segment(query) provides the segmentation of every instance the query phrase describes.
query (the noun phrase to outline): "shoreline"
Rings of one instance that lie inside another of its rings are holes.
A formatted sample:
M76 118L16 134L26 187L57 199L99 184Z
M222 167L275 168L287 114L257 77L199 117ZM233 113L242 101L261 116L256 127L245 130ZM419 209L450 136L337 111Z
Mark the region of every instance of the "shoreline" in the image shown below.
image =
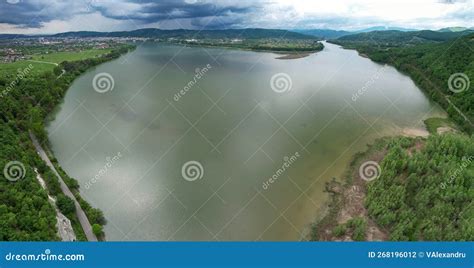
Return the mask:
M337 45L343 48L343 49L354 50L362 57L366 58L376 63L382 64L386 64L394 68L398 71L408 76L419 89L423 91L430 101L435 102L447 112L449 119L456 123L465 133L472 133L474 128L474 124L469 117L452 102L447 94L442 91L442 87L437 84L433 83L425 72L421 71L421 68L413 64L401 64L393 61L393 57L389 56L389 59L380 59L380 57L375 57L373 51L367 50L367 48L359 44L348 42L347 43L339 42L336 38L327 42ZM456 119L459 115L462 119Z
M343 174L340 180L332 179L332 181L326 183L325 192L330 194L329 199L326 205L327 209L325 214L311 224L311 229L306 237L311 241L389 241L391 232L386 228L379 225L373 217L369 215L368 208L366 201L368 186L371 181L363 178L360 170L366 163L371 162L375 163L379 165L391 151L390 147L390 143L404 139L410 140L411 145L405 149L409 156L421 151L432 135L436 135L440 136L447 133L458 134L460 130L449 127L440 124L433 130L427 130L419 128L408 128L402 129L398 135L381 137L368 146L366 150L355 154ZM429 126L426 121L438 120L441 118L429 118L424 122L428 129ZM448 118L445 124L453 124ZM384 171L379 169L379 175Z
M367 185L365 181L361 179L357 171L357 167L366 160L380 162L384 157L386 153L384 147L390 139L394 139L394 137L382 137L369 146L365 151L357 153L352 156L352 160L346 168L340 180L333 179L329 182L327 182L324 191L330 195L326 207L326 214L312 223L309 238L310 241L353 241L359 239L353 239L353 230L339 237L333 233L338 226L343 225L354 219L362 219L366 221L365 225L371 230L370 241L386 240L388 236L386 230L379 228L375 222L368 218L367 211L364 204L367 189Z
M285 60L289 60L296 59L305 58L317 52L310 52L306 53L294 53L288 54L281 56L280 56L274 59ZM278 54L280 53L275 53ZM284 54L283 52L282 54Z
M117 59L126 54L131 52L136 49L136 46L119 46L115 49L118 49L117 56L113 58L114 50L105 54L105 57L112 56L111 58L97 64L88 66L78 74L75 74L63 90L63 95L50 111L47 111L43 120L43 126L40 134L44 134L45 140L37 140L34 133L30 131L30 136L34 137L33 142L34 144L36 140L37 146L43 146L44 150L44 157L48 158L48 164L49 168L55 173L58 178L61 187L66 189L68 193L66 195L74 201L77 216L82 216L77 218L82 226L81 227L87 241L105 241L105 232L97 236L93 231L93 225L100 225L101 227L105 225L107 220L105 218L101 219L91 219L91 214L94 210L97 213L102 214L102 210L93 207L81 195L77 180L70 177L62 168L57 161L56 156L51 148L47 132L47 126L54 117L64 100L64 96L71 86L73 82L91 69L100 65ZM75 63L87 61L89 59L73 61ZM90 228L84 228L84 226L90 226ZM59 66L63 63L56 65Z

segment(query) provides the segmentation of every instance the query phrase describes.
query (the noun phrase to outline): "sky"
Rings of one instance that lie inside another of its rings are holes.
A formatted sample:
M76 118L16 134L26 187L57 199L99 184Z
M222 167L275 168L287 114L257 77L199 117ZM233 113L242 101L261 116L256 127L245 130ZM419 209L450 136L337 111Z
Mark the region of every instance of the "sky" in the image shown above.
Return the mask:
M183 29L269 28L298 29L319 29L358 30L376 26L399 27L414 29L437 29L457 26L474 27L474 0L314 0L151 0L0 0L0 33L23 33L27 34L52 33L71 31L109 31L132 30L140 28Z

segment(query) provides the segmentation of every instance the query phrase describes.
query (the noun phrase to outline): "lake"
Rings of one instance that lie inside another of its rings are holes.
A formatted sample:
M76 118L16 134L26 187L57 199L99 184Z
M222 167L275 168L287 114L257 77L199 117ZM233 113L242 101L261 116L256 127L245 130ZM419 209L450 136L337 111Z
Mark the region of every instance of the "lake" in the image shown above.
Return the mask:
M48 128L52 150L65 171L80 182L82 196L94 206L103 210L108 222L104 229L108 240L301 240L307 234L311 223L325 214L328 196L324 191L325 183L333 178L339 179L355 153L366 149L367 144L382 136L395 135L423 127L422 119L444 115L443 111L426 97L407 76L390 67L377 64L351 50L327 43L324 50L305 58L279 61L276 54L223 49L191 47L146 43L127 55L90 70L73 83Z

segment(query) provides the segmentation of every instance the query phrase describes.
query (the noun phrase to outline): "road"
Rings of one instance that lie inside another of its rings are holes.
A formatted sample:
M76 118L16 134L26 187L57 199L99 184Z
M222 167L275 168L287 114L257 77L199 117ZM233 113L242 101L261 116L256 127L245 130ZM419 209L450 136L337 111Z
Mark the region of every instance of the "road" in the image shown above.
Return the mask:
M28 61L36 63L50 64L53 65L58 66L59 64L51 62L42 61L32 60L28 60Z
M76 215L83 229L88 241L99 241L95 235L92 231L92 227L85 213L78 202L73 194L65 183L61 176L59 174L42 147L39 143L35 135L30 131L29 134L34 146L35 146L36 150L45 163L48 165L53 172L58 178L62 192L73 200L76 208Z

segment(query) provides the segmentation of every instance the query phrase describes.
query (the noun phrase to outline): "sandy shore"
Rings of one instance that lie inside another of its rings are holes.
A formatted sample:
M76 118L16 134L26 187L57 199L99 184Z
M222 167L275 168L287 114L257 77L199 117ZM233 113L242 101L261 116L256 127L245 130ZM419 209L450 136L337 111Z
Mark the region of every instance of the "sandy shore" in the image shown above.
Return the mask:
M312 54L313 53L291 53L293 54L289 54L277 57L276 59L287 60L295 59L304 58Z
M428 131L426 129L418 128L404 128L401 133L403 136L410 137L423 137L425 138L429 136L430 135Z

